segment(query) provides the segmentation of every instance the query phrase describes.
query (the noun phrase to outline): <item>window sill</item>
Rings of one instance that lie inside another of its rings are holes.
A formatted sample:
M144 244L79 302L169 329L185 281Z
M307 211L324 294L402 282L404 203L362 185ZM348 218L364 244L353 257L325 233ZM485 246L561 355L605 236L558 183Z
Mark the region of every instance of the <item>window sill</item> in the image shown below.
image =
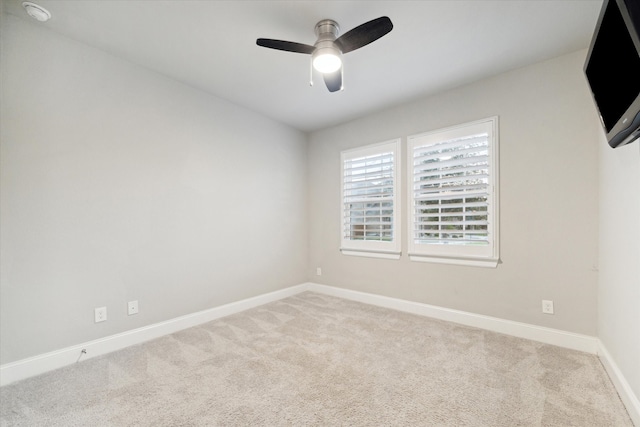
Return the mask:
M368 251L348 249L341 248L340 250L343 255L355 256L375 258L389 259L393 259L397 260L400 259L401 253L399 252L390 252Z
M435 263L443 264L468 266L488 268L496 268L499 263L499 259L478 259L456 258L437 257L433 256L410 254L408 258L412 261Z

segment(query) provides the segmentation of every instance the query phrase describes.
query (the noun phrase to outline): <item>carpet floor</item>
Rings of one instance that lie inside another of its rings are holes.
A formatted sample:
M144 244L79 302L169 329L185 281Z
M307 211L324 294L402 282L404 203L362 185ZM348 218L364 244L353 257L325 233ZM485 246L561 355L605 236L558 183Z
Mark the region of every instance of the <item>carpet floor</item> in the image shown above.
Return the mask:
M5 426L518 426L633 426L621 401L597 356L549 345L310 292L304 293L236 314L0 388L0 425Z

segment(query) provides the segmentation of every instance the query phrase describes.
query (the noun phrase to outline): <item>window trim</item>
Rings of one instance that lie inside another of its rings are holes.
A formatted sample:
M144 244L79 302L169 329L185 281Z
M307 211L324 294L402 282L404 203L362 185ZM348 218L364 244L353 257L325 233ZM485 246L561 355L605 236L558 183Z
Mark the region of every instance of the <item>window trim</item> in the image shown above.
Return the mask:
M418 134L412 135L407 138L406 170L407 176L407 228L408 254L411 261L496 268L500 261L499 252L499 137L499 124L498 115L487 118ZM439 135L460 133L464 134L468 128L487 126L490 132L489 141L489 203L491 219L489 223L488 231L491 236L490 244L486 251L474 250L467 245L435 245L414 243L414 221L415 217L413 184L414 180L414 172L413 161L414 147L427 144L420 144L419 140Z
M394 139L341 151L340 156L340 237L340 251L344 255L389 259L399 259L401 255L401 205L402 201L401 192L401 138ZM344 204L345 194L345 160L380 153L388 150L393 151L393 194L392 198L393 208L393 221L392 232L393 240L388 242L345 239L344 231L345 219Z

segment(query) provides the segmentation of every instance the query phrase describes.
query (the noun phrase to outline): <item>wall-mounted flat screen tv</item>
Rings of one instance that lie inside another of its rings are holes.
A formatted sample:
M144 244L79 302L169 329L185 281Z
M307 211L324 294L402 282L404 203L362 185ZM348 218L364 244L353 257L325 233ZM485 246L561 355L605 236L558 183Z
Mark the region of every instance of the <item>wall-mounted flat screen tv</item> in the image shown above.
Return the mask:
M640 137L640 0L604 0L587 56L584 69L609 145L614 148L630 143Z

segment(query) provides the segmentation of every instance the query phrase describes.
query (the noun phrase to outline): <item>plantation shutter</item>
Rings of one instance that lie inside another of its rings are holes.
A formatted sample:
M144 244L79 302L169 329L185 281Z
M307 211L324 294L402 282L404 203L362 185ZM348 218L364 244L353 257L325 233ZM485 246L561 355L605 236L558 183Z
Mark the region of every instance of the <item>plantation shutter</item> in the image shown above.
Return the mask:
M410 254L447 257L496 259L495 243L496 217L495 207L494 129L492 121L464 125L433 133L409 137L410 199Z
M488 214L489 192L488 136L486 133L446 141L435 145L415 147L413 168L414 172L414 180L413 185L415 214L413 227L415 240L420 243L488 244Z
M399 140L393 142L369 146L342 153L342 251L359 250L365 252L399 253L397 218L398 169L397 162Z

